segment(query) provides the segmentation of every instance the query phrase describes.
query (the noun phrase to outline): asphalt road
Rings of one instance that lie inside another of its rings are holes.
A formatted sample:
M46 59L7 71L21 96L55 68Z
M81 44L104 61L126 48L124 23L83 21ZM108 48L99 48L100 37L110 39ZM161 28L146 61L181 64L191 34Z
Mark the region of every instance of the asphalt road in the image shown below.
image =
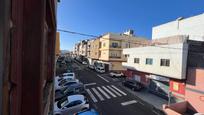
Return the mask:
M77 62L72 63L73 72L75 72L76 76L81 82L85 84L88 96L88 98L90 102L90 106L94 108L102 115L159 115L159 114L150 104L146 103L137 97L123 89L121 85L119 85L121 79L117 80L110 78L104 77L104 74L99 74L94 71L89 69L85 66Z

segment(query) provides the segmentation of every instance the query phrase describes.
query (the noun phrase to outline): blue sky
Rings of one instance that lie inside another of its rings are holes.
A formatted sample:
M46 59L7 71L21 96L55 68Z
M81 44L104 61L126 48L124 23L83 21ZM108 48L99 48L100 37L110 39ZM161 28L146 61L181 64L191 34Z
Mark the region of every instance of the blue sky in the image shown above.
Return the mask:
M179 17L188 17L204 13L204 0L62 0L58 5L57 19L58 29L63 29L78 32L89 34L97 35L101 35L108 32L112 32L119 33L123 32L128 29L132 29L135 31L135 35L140 36L147 37L145 38L151 39L151 30L153 26L159 25L176 19ZM89 37L77 35L66 33L60 32L60 46L62 50L73 50L73 47L76 42L83 39L88 39Z

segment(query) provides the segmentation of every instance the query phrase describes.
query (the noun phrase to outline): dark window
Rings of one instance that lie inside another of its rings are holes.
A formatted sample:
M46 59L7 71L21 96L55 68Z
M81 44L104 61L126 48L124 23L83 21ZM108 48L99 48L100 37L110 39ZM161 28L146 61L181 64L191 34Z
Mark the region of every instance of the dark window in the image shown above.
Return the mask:
M170 60L168 59L161 59L160 62L160 66L170 66Z
M146 58L146 65L152 65L153 63L153 59L151 58Z
M114 43L113 41L112 46L113 48L117 48L118 47L118 43Z
M134 58L134 63L139 63L139 58Z

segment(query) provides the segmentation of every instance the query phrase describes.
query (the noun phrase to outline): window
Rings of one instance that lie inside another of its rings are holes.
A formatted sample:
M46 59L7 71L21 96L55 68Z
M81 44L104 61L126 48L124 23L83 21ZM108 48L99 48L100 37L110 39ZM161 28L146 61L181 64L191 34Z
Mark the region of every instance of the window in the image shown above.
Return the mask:
M161 59L160 62L160 66L170 66L170 60L168 59Z
M117 48L118 47L118 43L113 42L112 45L113 48Z
M125 58L128 58L129 56L129 54L125 54Z
M151 58L146 58L146 65L152 65L153 63L153 59Z
M134 58L134 63L139 63L139 58Z
M103 43L103 47L107 46L105 45L107 44Z

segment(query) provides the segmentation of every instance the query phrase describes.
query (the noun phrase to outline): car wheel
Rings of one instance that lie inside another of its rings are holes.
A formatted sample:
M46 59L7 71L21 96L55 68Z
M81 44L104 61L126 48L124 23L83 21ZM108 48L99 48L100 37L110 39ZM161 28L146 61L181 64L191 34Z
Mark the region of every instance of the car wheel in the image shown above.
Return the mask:
M132 88L130 89L134 91L135 89L136 88Z

